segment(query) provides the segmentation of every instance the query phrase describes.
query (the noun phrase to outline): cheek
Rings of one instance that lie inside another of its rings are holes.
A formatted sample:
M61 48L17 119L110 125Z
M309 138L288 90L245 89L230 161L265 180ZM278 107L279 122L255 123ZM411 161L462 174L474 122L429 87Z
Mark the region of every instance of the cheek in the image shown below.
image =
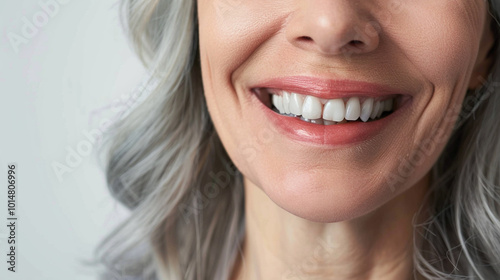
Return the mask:
M425 75L427 79L437 86L444 84L455 84L459 78L466 76L472 69L477 53L482 27L481 23L484 19L478 10L482 1L470 0L465 1L459 0L449 0L445 1L417 1L406 4L400 17L401 22L393 25L396 41L404 51L409 61Z
M202 54L210 55L211 64L212 68L218 70L213 72L223 77L227 80L236 69L244 63L261 44L279 30L281 19L279 15L284 9L283 4L277 3L270 3L266 0L242 1L244 0L219 0L215 1L198 1L203 2L199 10L200 49Z
M243 102L247 99L237 95L238 91L233 80L234 73L244 65L259 47L275 33L279 30L283 18L284 4L280 1L254 0L252 1L230 0L206 1L198 1L199 41L203 83L207 105L212 119L221 140L225 148L237 166L241 169L250 170L249 166L256 155L262 151L262 145L268 144L264 128L259 135L249 132L249 127L242 108L248 105ZM240 90L239 94L247 94Z
M457 116L460 112L472 71L475 65L484 22L484 1L467 0L433 1L418 1L408 2L395 22L389 26L395 44L411 64L411 68L415 69L421 75L426 87L427 94L423 94L418 97L420 101L415 110L419 116L419 120L416 126L416 139L432 139L441 142L447 140L452 131Z

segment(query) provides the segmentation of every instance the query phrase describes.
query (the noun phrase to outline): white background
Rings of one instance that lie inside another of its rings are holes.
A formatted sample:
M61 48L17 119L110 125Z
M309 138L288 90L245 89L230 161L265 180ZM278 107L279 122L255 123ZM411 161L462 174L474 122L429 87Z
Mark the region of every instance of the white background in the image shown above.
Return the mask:
M120 24L117 1L99 0L68 1L64 4L50 0L40 1L57 3L58 9L53 8L50 16L37 0L9 1L3 0L0 5L0 178L0 279L44 280L73 279L97 279L91 268L80 265L81 261L90 258L97 243L114 226L126 216L126 212L108 195L103 170L96 156L99 138L87 135L100 136L102 122L111 120L127 106L121 101L129 96L144 77L144 71L133 53ZM7 163L16 162L18 166L17 221L17 249L16 274L7 271ZM40 24L34 32L23 34L27 22ZM15 34L23 39L23 43L13 43L9 38ZM60 173L53 171L56 164L67 167Z

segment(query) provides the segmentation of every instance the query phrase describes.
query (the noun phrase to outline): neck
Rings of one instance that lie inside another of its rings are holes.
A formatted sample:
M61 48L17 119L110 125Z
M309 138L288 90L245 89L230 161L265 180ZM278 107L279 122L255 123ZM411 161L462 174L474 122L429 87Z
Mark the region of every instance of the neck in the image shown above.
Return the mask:
M429 176L426 176L413 187L371 213L352 220L334 223L316 223L295 216L279 207L258 187L245 178L244 184L245 190L246 235L243 244L243 251L234 270L232 279L244 280L273 279L299 280L304 279L314 280L335 279L352 280L356 279L370 280L415 279L413 272L413 232L412 219L422 204L429 182Z

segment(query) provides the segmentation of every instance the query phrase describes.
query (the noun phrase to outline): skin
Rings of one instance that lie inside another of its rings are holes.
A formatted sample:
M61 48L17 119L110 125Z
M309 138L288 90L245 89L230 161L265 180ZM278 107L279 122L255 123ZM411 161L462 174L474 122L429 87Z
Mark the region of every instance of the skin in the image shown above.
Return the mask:
M201 68L208 109L219 136L230 157L244 176L246 222L247 230L242 254L234 267L232 279L414 279L412 272L412 218L422 204L431 179L429 172L448 140L468 88L476 88L487 75L493 59L487 56L494 41L486 2L482 0L415 1L357 0L282 0L278 1L198 0L198 10ZM320 146L294 141L276 131L255 105L255 99L249 92L250 85L269 78L296 75L312 76L333 79L347 79L372 82L398 88L411 96L411 103L402 115L369 140L337 147Z

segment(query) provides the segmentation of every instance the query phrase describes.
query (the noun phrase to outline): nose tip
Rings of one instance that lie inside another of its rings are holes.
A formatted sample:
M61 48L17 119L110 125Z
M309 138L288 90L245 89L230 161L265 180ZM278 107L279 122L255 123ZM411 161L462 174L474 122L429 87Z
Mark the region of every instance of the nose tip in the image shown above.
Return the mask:
M292 13L286 27L286 36L288 41L294 45L305 50L314 51L327 55L350 54L356 54L372 52L378 47L380 39L380 27L376 21L367 20L366 12L362 11L360 7L354 7L345 0L333 1L314 1L306 0L307 4Z

